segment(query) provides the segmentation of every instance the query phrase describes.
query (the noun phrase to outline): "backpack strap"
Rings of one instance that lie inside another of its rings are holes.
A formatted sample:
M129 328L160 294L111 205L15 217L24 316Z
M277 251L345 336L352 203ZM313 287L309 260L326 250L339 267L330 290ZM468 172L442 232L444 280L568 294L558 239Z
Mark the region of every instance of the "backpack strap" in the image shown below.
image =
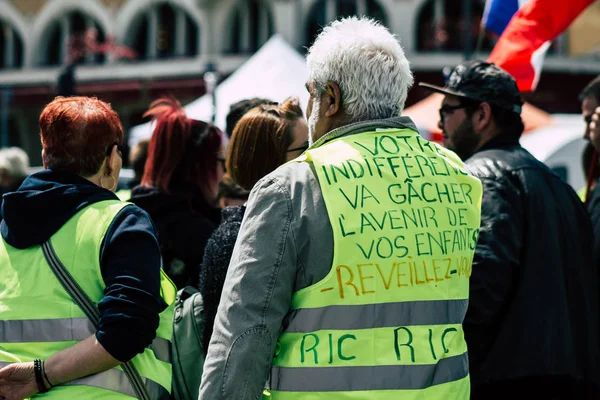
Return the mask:
M73 277L62 263L56 254L50 240L48 240L41 245L45 259L53 272L63 287L92 323L97 330L100 319L100 313L97 307ZM132 362L128 361L121 365L139 400L152 400L142 378Z

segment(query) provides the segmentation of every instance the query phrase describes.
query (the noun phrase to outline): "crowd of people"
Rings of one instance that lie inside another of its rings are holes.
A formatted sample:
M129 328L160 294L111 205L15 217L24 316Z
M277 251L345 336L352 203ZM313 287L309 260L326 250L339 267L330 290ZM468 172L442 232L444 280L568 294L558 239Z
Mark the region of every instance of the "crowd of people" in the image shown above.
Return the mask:
M118 116L109 104L92 97L58 97L46 106L39 120L44 170L28 176L20 166L29 163L16 149L0 149L0 182L3 192L0 231L0 399L171 399L174 392L170 349L177 291L189 287L198 289L203 303L201 338L203 371L199 388L192 388L193 398L206 400L283 399L504 399L509 398L600 399L600 185L595 185L600 137L600 76L581 91L582 111L590 147L586 157L590 180L583 202L574 190L518 144L523 130L521 96L513 77L492 63L466 60L453 70L444 87L420 84L445 96L438 114L443 146L421 138L413 122L401 113L414 77L400 43L386 28L371 19L351 17L328 24L317 37L307 54L309 103L304 113L294 96L280 103L267 99L247 99L231 106L225 133L210 123L189 118L175 97L154 101L145 115L154 120L152 137L133 148L129 160L136 174L131 189L116 191L122 165L124 133ZM99 320L94 324L82 303L69 293L50 265L61 264L97 309Z

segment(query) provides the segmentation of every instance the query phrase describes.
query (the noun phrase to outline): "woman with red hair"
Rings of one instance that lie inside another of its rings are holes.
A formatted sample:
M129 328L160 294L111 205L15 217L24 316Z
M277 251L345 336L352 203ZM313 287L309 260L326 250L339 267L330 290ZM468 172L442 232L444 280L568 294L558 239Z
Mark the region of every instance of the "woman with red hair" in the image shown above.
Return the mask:
M171 373L169 343L171 339L175 288L161 270L160 247L149 215L137 206L120 201L114 193L122 165L121 147L123 130L118 116L107 103L88 97L58 97L44 108L39 120L44 170L27 177L18 190L4 195L2 209L4 218L0 229L0 399L18 400L44 392L43 399L102 399L111 400L139 398L158 400L171 398ZM50 267L60 261L95 306L80 307L58 280ZM130 367L120 364L134 360L142 379L131 380ZM99 322L93 323L86 317L97 306Z
M152 117L155 127L149 146L147 159L141 185L133 189L131 201L148 212L156 225L163 256L163 267L179 289L189 285L197 286L199 270L206 242L220 221L220 211L216 206L220 180L224 173L222 139L222 132L214 125L187 117L181 104L173 98L164 98L154 101L145 115Z

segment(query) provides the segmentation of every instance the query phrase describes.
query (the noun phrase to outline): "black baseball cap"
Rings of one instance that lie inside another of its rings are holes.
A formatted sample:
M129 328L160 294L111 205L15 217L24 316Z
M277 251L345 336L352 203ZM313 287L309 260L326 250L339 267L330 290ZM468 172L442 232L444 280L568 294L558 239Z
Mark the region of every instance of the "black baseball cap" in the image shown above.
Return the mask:
M420 82L418 85L439 93L461 97L491 104L514 112L520 114L523 103L519 90L515 81L507 72L494 64L482 61L466 61L456 66L448 78L446 86L442 87Z

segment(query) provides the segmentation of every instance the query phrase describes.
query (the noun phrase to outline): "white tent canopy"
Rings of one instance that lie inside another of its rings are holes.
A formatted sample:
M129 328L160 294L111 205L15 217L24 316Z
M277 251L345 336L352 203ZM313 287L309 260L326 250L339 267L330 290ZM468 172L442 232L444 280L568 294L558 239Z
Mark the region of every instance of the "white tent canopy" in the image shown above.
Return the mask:
M585 186L586 180L582 165L582 154L587 142L582 138L585 130L585 124L580 114L552 114L552 124L537 129L523 135L520 140L521 145L533 155L552 169L576 190L580 189Z
M265 98L276 101L282 101L291 96L297 96L303 109L308 105L308 95L305 86L308 76L305 58L297 52L279 35L275 35L266 43L247 61L216 88L216 117L215 124L224 131L226 118L232 104L241 100L256 97ZM210 95L205 95L185 106L186 114L192 118L209 122L212 114L212 100ZM146 123L131 128L128 146L133 147L138 141L150 137L152 133L151 123Z

